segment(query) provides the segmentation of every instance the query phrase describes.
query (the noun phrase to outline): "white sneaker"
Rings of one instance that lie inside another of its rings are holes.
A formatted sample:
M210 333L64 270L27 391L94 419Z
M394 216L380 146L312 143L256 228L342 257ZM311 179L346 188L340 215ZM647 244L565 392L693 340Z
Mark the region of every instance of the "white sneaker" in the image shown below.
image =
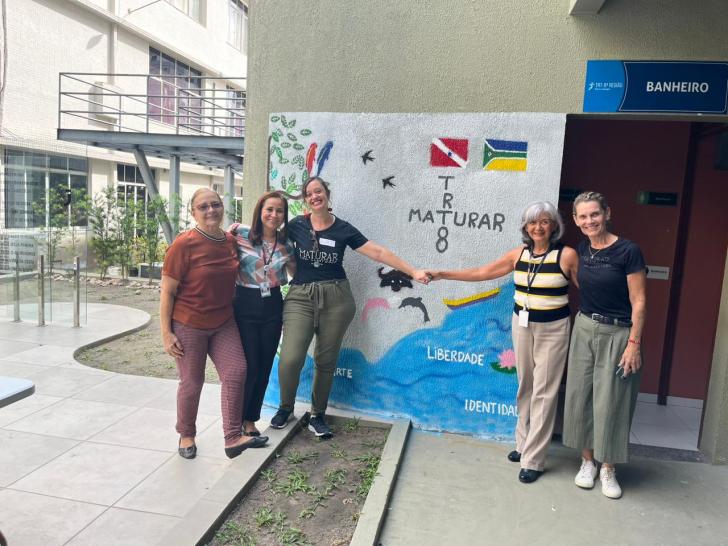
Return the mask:
M576 485L581 488L590 489L594 487L594 481L597 475L597 469L593 460L587 460L583 458L580 469L574 480Z
M616 473L615 468L602 466L600 470L600 477L602 492L606 497L613 499L617 499L621 497L622 491L620 486L616 478Z

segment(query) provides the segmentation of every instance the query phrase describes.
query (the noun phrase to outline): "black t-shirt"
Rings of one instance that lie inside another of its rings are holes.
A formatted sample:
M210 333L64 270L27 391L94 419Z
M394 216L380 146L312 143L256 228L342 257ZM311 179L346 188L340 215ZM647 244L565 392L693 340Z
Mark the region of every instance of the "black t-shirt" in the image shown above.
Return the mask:
M645 270L645 262L641 251L635 243L626 239L619 238L615 243L599 251L590 248L589 240L582 241L578 246L579 263L578 276L580 300L580 310L586 314L596 313L608 317L623 320L630 320L632 311L627 282L627 275Z
M346 275L343 265L344 253L347 246L355 250L369 241L360 231L347 222L336 217L334 223L327 229L315 232L315 236L318 243L318 250L314 250L314 244L310 217L299 216L288 222L288 237L294 242L297 270L291 284L303 284L313 282L341 279L346 279Z

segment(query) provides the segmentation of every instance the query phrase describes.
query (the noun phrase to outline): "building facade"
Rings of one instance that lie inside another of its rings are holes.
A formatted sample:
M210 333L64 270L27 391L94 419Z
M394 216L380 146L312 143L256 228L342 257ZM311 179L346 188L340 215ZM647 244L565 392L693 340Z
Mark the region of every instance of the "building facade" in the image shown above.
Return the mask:
M146 124L133 129L153 133L216 134L243 136L247 37L247 5L238 0L4 0L4 49L1 53L3 83L0 90L0 229L11 230L44 228L49 220L39 205L54 189L86 189L92 197L108 186L116 188L121 199L144 203L149 197L133 154L56 140L59 123L71 127L113 131L124 125L132 126L146 115ZM180 197L183 204L198 187L209 187L223 193L223 170L183 161L180 176ZM160 195L169 198L170 164L166 159L150 157L149 162ZM119 109L138 112L136 116L116 113L115 93L136 94L136 110L118 102ZM78 96L64 96L66 110L72 111L63 120L59 114L59 85L73 92L83 90L85 100L75 100ZM209 114L206 97L214 97L231 106L225 120L219 113ZM235 177L235 198L242 199L242 172ZM85 218L69 218L69 225L85 224ZM58 73L73 73L62 79Z
M726 116L582 115L586 62L591 59L725 61L728 57L728 42L719 38L728 8L721 0L709 0L696 5L675 0L660 2L623 0L503 1L460 0L441 2L254 0L250 4L249 77L245 177L251 182L245 191L261 192L269 181L269 136L272 118L280 112L422 113L445 112L559 112L567 114L561 189L564 195L579 189L603 191L613 201L617 233L641 244L649 264L669 269L668 279L648 279L649 317L645 351L648 355L641 395L656 400L683 398L699 402L694 443L714 462L728 463L728 228L722 208L728 198L726 172L714 167L716 143L725 128ZM638 202L638 195L645 190L675 194L675 207L648 206ZM571 204L564 198L560 204L567 221ZM572 227L569 243L579 239Z

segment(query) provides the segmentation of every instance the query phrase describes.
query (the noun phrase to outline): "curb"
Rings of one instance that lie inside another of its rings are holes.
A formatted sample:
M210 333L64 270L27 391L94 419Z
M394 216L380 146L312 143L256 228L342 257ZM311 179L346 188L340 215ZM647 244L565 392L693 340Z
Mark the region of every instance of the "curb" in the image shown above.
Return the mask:
M260 473L277 454L280 449L303 427L304 415L283 430L268 428L262 434L270 437L269 448L250 450L238 457L218 481L182 518L181 522L176 525L157 543L162 546L173 545L177 546L194 545L202 545L208 543L231 512L256 481Z
M260 473L290 439L307 424L308 412L284 430L268 428L263 434L270 436L272 449L249 450L244 457L238 458L205 496L197 502L167 534L157 543L161 546L172 544L176 546L203 545L209 542L231 512L256 481ZM376 544L382 529L389 500L393 489L411 424L409 420L391 421L391 429L384 446L377 474L365 501L351 544L359 546ZM390 427L390 422L361 420L362 424L374 427ZM328 421L335 424L349 419L329 414Z

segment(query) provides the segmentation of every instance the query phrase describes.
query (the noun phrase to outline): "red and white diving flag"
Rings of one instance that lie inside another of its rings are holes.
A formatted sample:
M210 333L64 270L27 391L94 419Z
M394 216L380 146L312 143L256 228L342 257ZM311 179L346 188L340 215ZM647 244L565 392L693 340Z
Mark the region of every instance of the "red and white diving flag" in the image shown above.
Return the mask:
M450 167L465 168L467 164L468 154L468 139L436 138L432 140L431 149L430 165L434 167Z

